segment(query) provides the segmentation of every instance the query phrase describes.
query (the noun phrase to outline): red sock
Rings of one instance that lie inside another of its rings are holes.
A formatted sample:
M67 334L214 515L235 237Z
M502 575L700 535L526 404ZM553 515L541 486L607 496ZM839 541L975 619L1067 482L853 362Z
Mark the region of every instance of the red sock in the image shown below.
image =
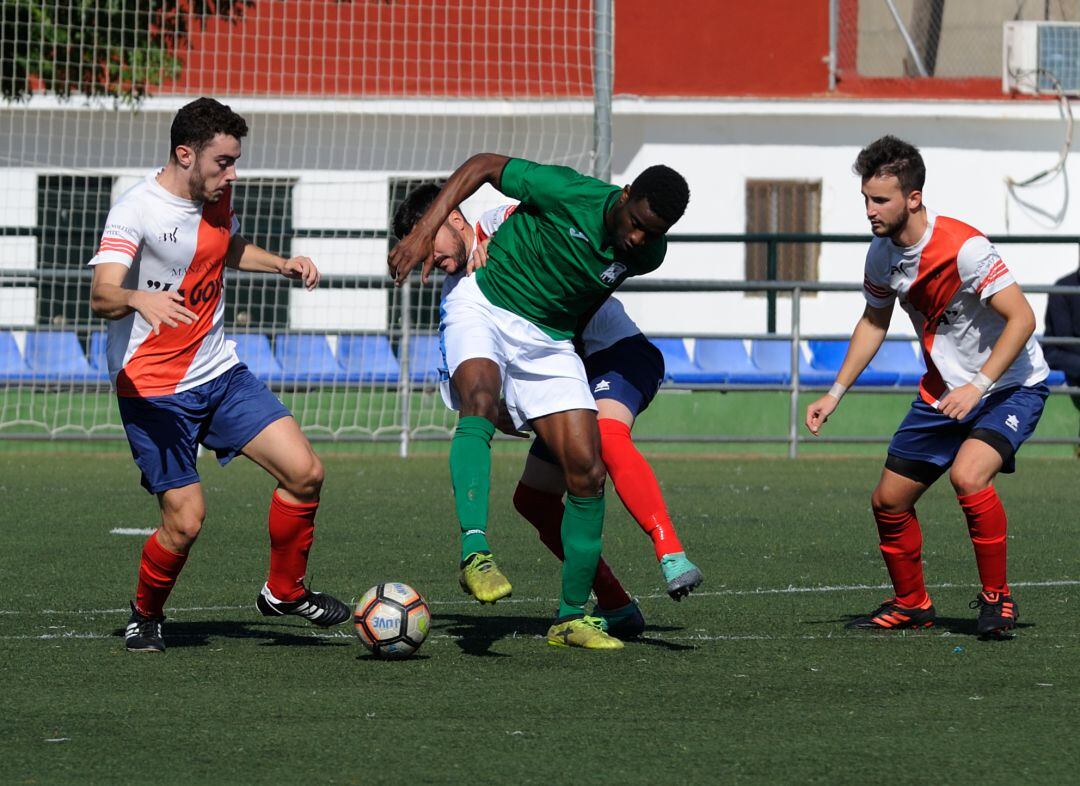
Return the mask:
M980 491L966 495L958 495L958 499L967 519L969 534L973 545L981 583L985 592L1010 594L1006 579L1006 541L1007 519L1003 506L992 485Z
M922 537L921 530L914 509L899 513L892 513L879 510L874 511L880 542L880 549L893 584L897 603L905 608L919 608L929 602L924 583L921 557Z
M289 503L282 499L276 489L272 496L269 515L269 528L271 547L269 577L267 583L270 591L277 600L292 601L301 597L305 591L303 582L307 567L309 551L313 541L314 521L319 502Z
M162 617L164 605L187 559L187 555L174 553L164 548L159 542L156 531L144 543L139 571L135 603L136 610L145 617Z
M615 419L603 418L598 421L601 438L601 456L618 495L629 512L645 533L650 536L658 560L669 554L683 551L670 518L657 480L649 464L637 449L631 438L629 426Z
M565 560L561 536L561 525L564 508L562 497L537 490L519 482L513 500L516 510L535 527L542 542L560 561ZM602 557L598 564L593 584L593 589L600 607L607 610L619 609L630 603L631 599Z

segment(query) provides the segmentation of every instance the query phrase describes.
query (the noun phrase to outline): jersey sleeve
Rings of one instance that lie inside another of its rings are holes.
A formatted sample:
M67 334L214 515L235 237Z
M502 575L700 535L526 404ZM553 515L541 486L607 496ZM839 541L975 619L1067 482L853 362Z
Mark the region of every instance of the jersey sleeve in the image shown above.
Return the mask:
M1014 278L994 247L986 237L979 235L968 239L961 248L957 256L957 265L964 290L978 295L981 301L985 301L994 294L1015 283Z
M513 214L516 209L517 205L504 205L484 212L476 222L475 229L478 242L482 242L490 238L506 220Z
M891 288L889 281L889 264L887 256L879 251L872 243L866 257L864 272L863 292L865 300L873 308L887 308L895 302L897 292Z
M110 209L97 253L88 263L92 266L105 263L118 263L130 268L143 240L143 231L142 222L133 200L119 202Z
M571 197L578 186L592 183L593 179L567 167L540 164L522 159L510 159L504 168L501 178L499 190L507 196L525 203L533 205L543 211L552 211L558 209Z

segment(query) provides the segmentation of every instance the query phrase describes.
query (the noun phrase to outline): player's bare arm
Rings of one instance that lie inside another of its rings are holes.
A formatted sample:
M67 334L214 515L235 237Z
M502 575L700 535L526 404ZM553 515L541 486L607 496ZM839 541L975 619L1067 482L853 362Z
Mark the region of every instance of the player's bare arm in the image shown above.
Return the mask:
M433 242L436 234L452 210L486 183L499 187L503 170L509 158L502 155L483 153L470 158L450 176L440 193L409 234L395 246L388 257L388 267L396 285L400 286L417 265L422 265L422 282L427 283L434 263Z
M487 250L492 238L487 238L476 244L475 248L468 258L466 269L466 275L470 275L476 270L480 268L486 267L488 256Z
M321 275L317 267L310 258L302 256L286 259L265 250L248 241L240 235L235 235L231 238L225 264L230 268L252 272L260 272L277 273L287 278L302 280L308 290L314 290L320 281Z
M886 336L891 319L893 307L891 303L888 307L879 308L867 305L853 332L847 353L832 387L829 392L808 406L805 423L807 428L813 435L818 436L821 428L838 405L843 394L857 379L879 350Z
M987 302L991 308L1005 319L1006 323L988 358L972 382L953 389L942 398L939 409L945 415L958 420L963 419L976 407L988 388L1012 365L1034 332L1036 325L1034 314L1027 299L1018 284L1013 284L991 296Z
M197 315L185 307L183 295L173 291L150 292L124 288L123 282L128 270L123 264L105 263L94 267L91 291L91 309L96 316L111 320L120 319L136 311L149 323L155 334L159 334L162 326L174 328L182 324L191 324L197 319Z

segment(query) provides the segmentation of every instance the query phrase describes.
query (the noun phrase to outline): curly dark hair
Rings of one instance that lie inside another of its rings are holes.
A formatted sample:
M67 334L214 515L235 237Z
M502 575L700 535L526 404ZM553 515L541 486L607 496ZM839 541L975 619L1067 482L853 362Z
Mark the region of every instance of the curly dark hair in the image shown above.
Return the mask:
M392 221L392 228L395 237L400 240L409 234L423 215L432 204L441 192L442 184L438 183L427 183L417 187L408 193L395 212ZM460 207L453 208L461 213Z
M631 199L645 198L655 214L671 226L683 216L689 200L689 190L687 182L678 172L664 165L654 165L644 170L631 184L629 195Z
M202 97L183 106L178 111L172 123L170 133L170 157L175 159L175 150L179 145L189 146L198 154L217 134L226 134L240 140L248 134L248 127L246 121L227 106L212 98Z
M916 190L921 191L925 182L926 168L918 148L911 144L890 135L886 135L871 143L860 151L853 166L853 171L864 180L874 177L891 175L898 178L902 192L905 196Z

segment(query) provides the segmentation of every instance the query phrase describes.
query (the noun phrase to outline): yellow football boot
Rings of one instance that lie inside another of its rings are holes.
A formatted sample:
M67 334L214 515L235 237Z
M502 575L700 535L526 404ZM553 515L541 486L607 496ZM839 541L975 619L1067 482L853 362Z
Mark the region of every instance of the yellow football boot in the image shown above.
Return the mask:
M605 630L606 626L603 620L597 617L587 616L553 624L547 634L547 641L551 646L566 647L578 647L587 649L608 650L614 650L623 648L623 642L609 635Z
M512 592L511 584L498 568L490 554L486 553L473 552L462 563L459 576L459 582L463 591L471 595L479 602L492 604L502 598L510 596Z

